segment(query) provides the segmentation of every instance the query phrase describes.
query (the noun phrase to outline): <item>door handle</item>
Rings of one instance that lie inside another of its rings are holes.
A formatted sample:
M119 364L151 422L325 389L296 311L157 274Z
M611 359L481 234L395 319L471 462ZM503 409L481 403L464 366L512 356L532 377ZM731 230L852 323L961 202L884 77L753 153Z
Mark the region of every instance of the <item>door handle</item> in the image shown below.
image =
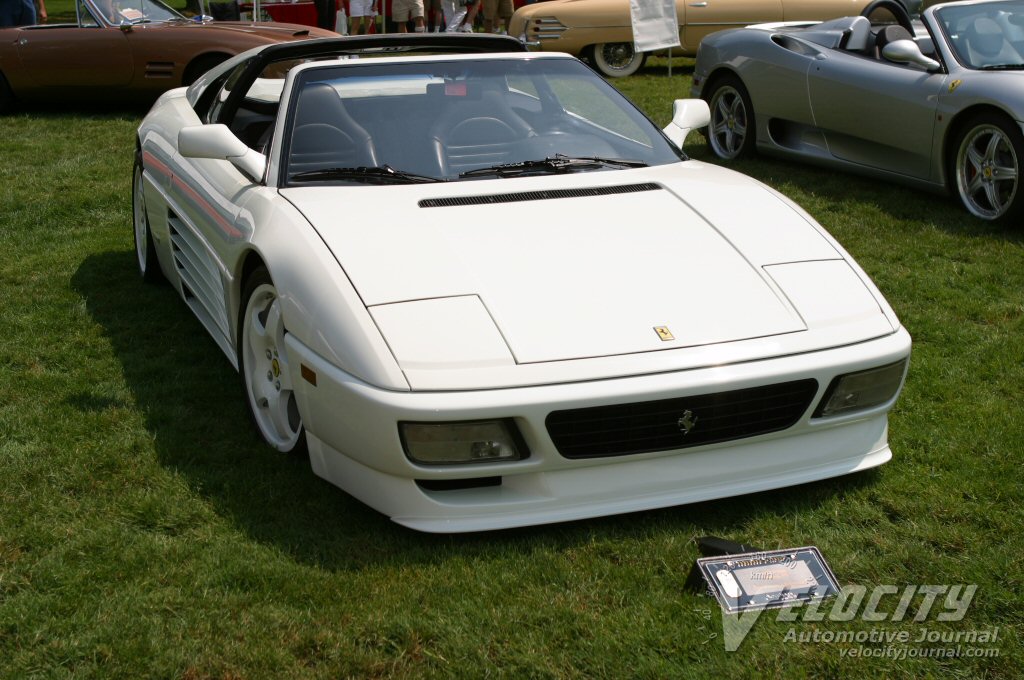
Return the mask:
M688 3L690 7L700 8L709 6L707 2L696 2L692 3Z

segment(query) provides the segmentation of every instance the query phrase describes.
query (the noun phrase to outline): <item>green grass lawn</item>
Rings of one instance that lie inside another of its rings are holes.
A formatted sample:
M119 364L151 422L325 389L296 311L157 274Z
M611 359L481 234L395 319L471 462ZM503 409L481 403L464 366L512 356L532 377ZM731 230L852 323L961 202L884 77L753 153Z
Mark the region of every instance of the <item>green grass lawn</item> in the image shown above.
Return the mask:
M876 471L784 490L621 517L469 536L420 535L397 526L313 475L306 462L283 459L262 445L247 421L236 373L169 287L142 286L136 274L130 223L130 179L134 131L143 113L33 109L0 119L0 464L0 677L253 678L323 677L840 677L1017 677L1024 662L1021 646L1024 416L1024 231L979 223L948 198L767 158L732 165L796 199L846 246L884 292L915 339L910 376L889 424L894 460ZM768 548L817 544L843 584L978 584L974 601L964 620L779 622L766 613L737 652L724 651L722 624L713 601L683 589L699 536L713 534ZM996 658L850 659L841 653L849 645L787 641L787 631L909 631L915 638L922 626L942 633L999 628ZM680 59L670 80L662 60L652 60L640 75L616 83L660 124L668 123L672 99L688 95L692 62ZM707 160L702 138L695 134L686 150Z

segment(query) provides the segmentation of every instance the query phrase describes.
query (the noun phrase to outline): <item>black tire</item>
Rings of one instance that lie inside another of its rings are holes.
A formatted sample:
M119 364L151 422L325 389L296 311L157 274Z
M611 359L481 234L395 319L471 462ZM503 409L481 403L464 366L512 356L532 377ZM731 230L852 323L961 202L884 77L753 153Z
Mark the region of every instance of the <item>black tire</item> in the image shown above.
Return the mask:
M733 76L726 76L716 80L705 96L710 108L711 120L705 132L709 148L718 157L727 160L749 157L755 152L756 140L756 122L754 110L747 91L739 79Z
M222 54L207 54L195 58L186 67L183 73L182 85L186 86L190 85L205 73L228 59L230 55Z
M954 150L950 159L950 182L964 206L970 213L984 220L994 221L1019 222L1024 210L1021 183L1022 164L1024 160L1024 134L1008 117L997 113L982 113L971 118L959 127Z
M237 354L240 379L251 420L264 441L279 452L296 456L306 455L308 451L305 431L292 386L288 360L284 347L284 325L280 313L280 304L276 289L267 269L261 265L254 270L247 279L241 299L237 337Z
M164 282L165 278L161 270L151 232L145 201L145 195L143 189L143 168L141 152L137 149L133 166L132 205L133 232L137 266L141 277L147 283L155 284Z
M897 24L909 31L912 36L915 32L911 16L905 5L898 0L875 0L870 3L863 9L860 15L869 18L877 10L887 10L895 19Z
M602 75L609 78L630 76L635 73L643 64L646 60L646 53L636 52L632 43L603 43L588 47L591 62L595 70Z

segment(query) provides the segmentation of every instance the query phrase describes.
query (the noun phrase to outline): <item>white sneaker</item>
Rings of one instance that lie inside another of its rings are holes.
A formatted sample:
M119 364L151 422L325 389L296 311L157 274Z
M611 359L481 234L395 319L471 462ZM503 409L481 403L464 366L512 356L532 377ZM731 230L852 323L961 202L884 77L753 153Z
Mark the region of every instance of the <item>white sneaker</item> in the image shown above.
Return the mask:
M459 27L458 31L460 32L467 33L473 33L474 31L472 26L468 24L464 24Z

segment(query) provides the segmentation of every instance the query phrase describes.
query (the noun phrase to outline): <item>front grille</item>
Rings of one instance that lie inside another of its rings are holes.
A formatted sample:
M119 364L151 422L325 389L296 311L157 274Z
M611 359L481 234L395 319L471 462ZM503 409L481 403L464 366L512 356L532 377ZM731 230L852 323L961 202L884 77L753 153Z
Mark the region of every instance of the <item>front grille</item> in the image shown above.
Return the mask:
M795 424L807 410L818 388L817 380L806 379L760 387L645 402L556 411L549 414L546 423L549 435L561 455L571 459L578 459L635 454L684 448L728 441L784 430Z

